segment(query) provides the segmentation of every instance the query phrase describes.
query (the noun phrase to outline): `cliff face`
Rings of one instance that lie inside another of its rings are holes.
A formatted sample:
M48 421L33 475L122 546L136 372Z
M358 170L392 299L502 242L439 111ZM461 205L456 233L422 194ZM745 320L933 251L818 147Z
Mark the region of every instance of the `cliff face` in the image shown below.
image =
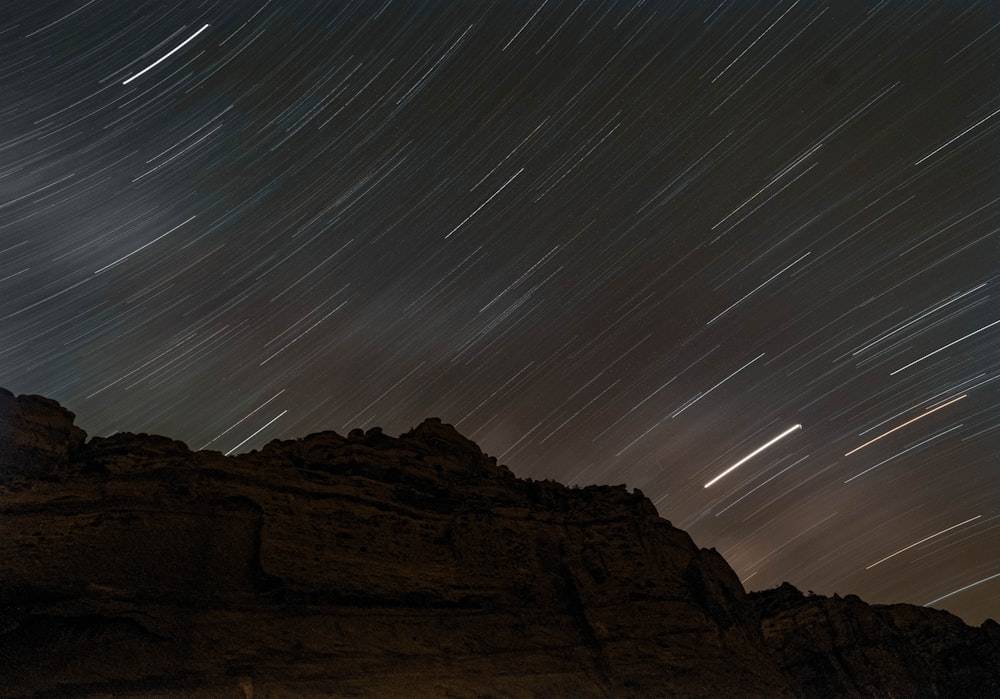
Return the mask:
M989 620L979 628L970 627L949 613L906 604L868 605L852 594L845 597L806 596L787 583L776 589L752 593L747 598L760 616L767 645L776 653L782 670L802 697L908 697L912 696L997 697L1000 693L1000 625Z
M318 433L236 457L196 451L165 437L125 434L85 441L71 414L46 398L0 394L0 657L0 695L5 696L438 696L820 696L845 689L859 695L947 696L957 686L963 696L996 692L1000 638L993 628L972 629L951 615L918 608L871 607L853 599L830 601L837 613L805 613L816 600L780 591L747 597L734 573L716 552L695 547L689 536L659 517L647 497L620 487L567 488L556 483L520 480L447 425L433 418L395 439L378 430ZM889 622L902 643L882 648Z
M19 476L44 473L49 476L53 476L67 465L70 451L83 445L87 433L73 425L74 414L64 409L56 402L40 396L21 396L17 398L7 390L0 388L0 415L3 421L0 431L0 484Z

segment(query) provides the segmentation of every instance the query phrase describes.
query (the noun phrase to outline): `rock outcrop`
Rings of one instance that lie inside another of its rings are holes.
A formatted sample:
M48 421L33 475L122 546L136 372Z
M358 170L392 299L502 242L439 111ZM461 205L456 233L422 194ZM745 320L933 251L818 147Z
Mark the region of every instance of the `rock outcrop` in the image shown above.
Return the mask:
M1000 625L991 620L974 629L947 612L904 604L870 606L853 595L828 597L817 595L804 595L787 582L778 588L749 594L748 599L760 616L765 640L779 660L783 673L788 676L801 697L1000 697Z
M55 401L39 396L21 396L17 398L9 391L0 387L0 412L3 422L0 428L0 485L20 476L36 479L56 477L67 465L70 451L81 447L86 439L86 432L73 424L75 415L63 408Z
M449 426L431 418L396 439L376 429L318 433L235 457L189 448L165 437L125 434L86 441L69 412L47 399L1 392L0 401L0 696L281 697L523 697L776 696L987 696L998 691L1000 638L995 624L974 630L947 613L910 607L872 607L852 598L805 598L791 587L747 596L729 565L713 550L698 549L686 533L673 527L638 490L606 486L577 489L518 478Z

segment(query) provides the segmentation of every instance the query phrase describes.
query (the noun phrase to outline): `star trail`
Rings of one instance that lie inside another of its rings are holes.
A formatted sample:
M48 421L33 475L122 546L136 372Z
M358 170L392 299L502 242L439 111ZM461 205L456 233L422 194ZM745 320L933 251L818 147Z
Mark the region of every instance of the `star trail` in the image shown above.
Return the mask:
M451 423L522 477L640 487L665 517L726 557L750 589L789 582L804 590L945 608L974 623L1000 615L1000 196L1000 5L995 2L680 2L655 0L446 2L148 2L9 1L0 24L0 386L59 399L90 434L150 431L230 454L320 430L378 426L395 435L433 415Z

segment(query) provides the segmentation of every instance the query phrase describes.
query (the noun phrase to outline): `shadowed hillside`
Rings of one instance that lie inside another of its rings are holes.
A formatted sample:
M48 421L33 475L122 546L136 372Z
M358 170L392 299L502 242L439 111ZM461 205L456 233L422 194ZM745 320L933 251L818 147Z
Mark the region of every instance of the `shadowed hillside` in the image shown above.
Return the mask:
M278 697L389 696L518 697L779 696L995 696L1000 694L1000 625L968 626L948 613L906 605L870 606L855 598L806 597L790 586L747 596L725 560L661 518L642 492L607 486L570 489L557 483L521 480L452 428L432 417L396 439L378 430L318 433L235 457L191 451L181 442L150 435L123 434L87 440L69 412L45 397L13 395L0 389L0 503L4 526L0 547L0 696Z

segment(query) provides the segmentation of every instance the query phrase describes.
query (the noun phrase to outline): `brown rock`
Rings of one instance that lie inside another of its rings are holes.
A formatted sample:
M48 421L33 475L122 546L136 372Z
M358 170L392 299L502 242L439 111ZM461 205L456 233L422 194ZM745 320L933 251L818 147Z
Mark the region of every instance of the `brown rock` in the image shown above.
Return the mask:
M23 473L48 474L27 487L0 487L0 562L0 696L259 696L486 697L812 696L824 689L875 693L911 687L925 658L910 646L879 647L894 633L939 651L937 676L973 693L993 688L996 673L983 658L1000 644L1000 627L986 625L972 638L964 625L846 599L819 615L813 601L786 589L748 599L736 576L717 552L696 547L688 535L660 518L648 498L621 485L569 489L555 482L518 479L450 426L431 418L396 439L377 429L316 433L299 440L271 442L259 451L235 457L189 450L181 441L125 433L83 444L69 413L44 398L0 398L0 417L13 436L0 444L2 463L32 463ZM823 653L810 655L794 630L801 627ZM971 650L970 637L986 650Z
M980 628L969 627L956 616L943 611L910 605L868 605L855 596L838 597L806 596L787 583L776 589L749 594L749 600L760 613L765 640L780 659L783 672L791 678L800 697L1000 697L1000 639L990 632L997 622L988 621Z
M86 432L73 425L74 414L60 406L56 401L36 395L21 395L16 397L9 391L0 387L0 481L9 484L20 477L39 478L52 476L64 469L69 460L70 452L80 447L86 439Z

